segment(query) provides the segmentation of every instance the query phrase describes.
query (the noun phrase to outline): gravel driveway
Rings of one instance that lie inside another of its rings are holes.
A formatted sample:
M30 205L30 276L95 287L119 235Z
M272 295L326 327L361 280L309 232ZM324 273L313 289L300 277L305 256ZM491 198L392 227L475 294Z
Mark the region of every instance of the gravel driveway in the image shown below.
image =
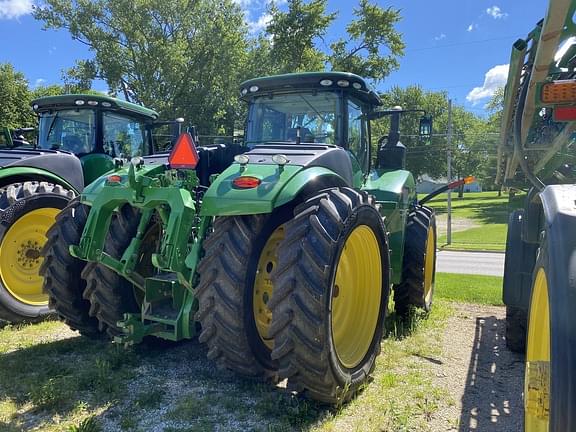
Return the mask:
M522 430L523 404L522 400L524 365L522 356L510 352L505 345L505 307L462 304L454 304L455 313L450 319L445 329L443 355L436 359L429 359L437 384L447 389L453 397L453 405L441 407L434 415L430 425L433 431L491 431L513 432Z

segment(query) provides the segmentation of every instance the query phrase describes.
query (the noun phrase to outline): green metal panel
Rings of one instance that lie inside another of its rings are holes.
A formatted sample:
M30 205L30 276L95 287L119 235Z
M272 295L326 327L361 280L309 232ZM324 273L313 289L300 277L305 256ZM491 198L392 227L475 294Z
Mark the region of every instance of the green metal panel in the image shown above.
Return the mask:
M305 169L301 166L293 165L286 165L282 169L275 165L267 165L261 164L247 165L242 172L239 164L233 164L220 175L214 181L203 197L201 212L201 216L223 216L256 214L272 212L275 208L292 201L297 194L310 182L321 177L332 176L337 184L345 184L344 180L332 171L321 167L314 167ZM238 189L233 187L233 180L241 176L252 176L261 179L261 183L257 188L247 189Z
M86 185L91 183L106 172L111 171L114 167L114 163L112 159L109 155L93 153L81 157L80 160L83 168L84 184Z
M81 192L74 188L71 184L67 182L63 179L56 175L48 171L42 169L30 167L23 167L19 166L17 167L0 168L0 180L7 179L5 178L18 176L20 177L25 176L36 177L41 177L52 183L58 184L70 190L76 191L77 193Z
M380 206L380 211L382 215L386 217L385 223L389 233L389 241L392 275L392 282L396 284L401 282L402 272L402 266L404 250L404 238L407 214L411 206L415 203L417 198L414 177L409 171L403 170L396 170L392 171L373 171L368 179L362 189L375 196L377 202Z
M12 148L13 144L12 139L12 135L9 127L1 127L0 130L0 148Z

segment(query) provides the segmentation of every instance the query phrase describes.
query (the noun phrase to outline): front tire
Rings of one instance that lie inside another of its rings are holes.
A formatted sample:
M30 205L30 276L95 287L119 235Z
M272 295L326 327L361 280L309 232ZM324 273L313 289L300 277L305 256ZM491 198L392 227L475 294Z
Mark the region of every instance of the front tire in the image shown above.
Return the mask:
M46 234L54 222L57 214L63 209L74 196L74 192L57 185L45 182L30 181L22 183L14 183L0 190L0 319L14 323L39 321L50 312L48 295L43 292L43 281L39 273L42 262L41 251L46 241Z
M433 209L423 206L417 206L409 213L406 227L404 252L401 283L394 286L394 295L395 309L398 315L406 316L412 307L423 308L427 313L431 308L435 285L436 259L436 249L437 243L435 214Z
M278 265L271 275L275 289L269 305L272 312L272 322L270 333L274 340L272 358L279 362L279 379L287 378L289 387L319 401L331 404L338 404L351 398L366 380L375 367L375 360L380 351L380 344L389 291L389 257L385 226L371 196L346 187L326 190L297 207L294 218L285 224L285 237L279 247Z

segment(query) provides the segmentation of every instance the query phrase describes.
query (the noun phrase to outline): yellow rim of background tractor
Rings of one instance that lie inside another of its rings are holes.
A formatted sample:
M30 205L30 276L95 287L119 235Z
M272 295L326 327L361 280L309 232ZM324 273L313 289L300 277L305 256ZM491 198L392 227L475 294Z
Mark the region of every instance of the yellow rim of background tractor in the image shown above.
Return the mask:
M4 286L11 295L22 303L32 306L42 306L48 304L48 296L42 292L42 279L38 273L42 260L40 252L46 241L46 233L53 223L60 210L55 208L40 208L27 213L14 222L9 228L5 234L0 245L0 274Z
M543 268L539 268L535 279L530 307L527 343L524 398L525 420L525 432L549 432L549 400L550 378L550 318L548 288L546 273Z
M376 328L380 311L383 272L379 244L373 230L365 225L359 225L351 233L347 239L338 262L332 296L332 311L331 316L332 332L336 353L341 363L348 368L353 368L360 364L370 348Z
M271 235L267 241L260 255L257 268L253 289L253 312L257 330L260 337L263 342L269 349L273 349L273 339L268 337L269 328L272 318L272 314L267 305L273 293L274 287L270 277L272 270L276 267L278 260L278 246L284 238L284 226L279 226Z
M435 250L435 234L433 230L432 226L430 226L428 231L426 247L426 251L424 271L424 296L425 304L429 305L433 292L434 259L436 251Z

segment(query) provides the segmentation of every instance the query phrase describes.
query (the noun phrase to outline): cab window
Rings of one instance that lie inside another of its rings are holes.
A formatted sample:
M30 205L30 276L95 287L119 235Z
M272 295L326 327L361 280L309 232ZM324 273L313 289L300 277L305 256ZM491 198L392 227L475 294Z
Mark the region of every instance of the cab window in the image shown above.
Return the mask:
M147 147L145 144L145 128L144 124L133 118L110 112L103 112L103 125L104 151L113 157L123 157L128 158L147 154Z
M363 170L367 172L368 166L368 138L366 117L362 115L362 107L353 100L349 100L347 105L348 111L348 150L355 156Z
M80 110L65 110L53 112L42 113L40 116L40 123L39 128L40 132L38 146L43 149L58 150L65 150L80 155L92 152L95 144L96 118L94 110L82 109Z

